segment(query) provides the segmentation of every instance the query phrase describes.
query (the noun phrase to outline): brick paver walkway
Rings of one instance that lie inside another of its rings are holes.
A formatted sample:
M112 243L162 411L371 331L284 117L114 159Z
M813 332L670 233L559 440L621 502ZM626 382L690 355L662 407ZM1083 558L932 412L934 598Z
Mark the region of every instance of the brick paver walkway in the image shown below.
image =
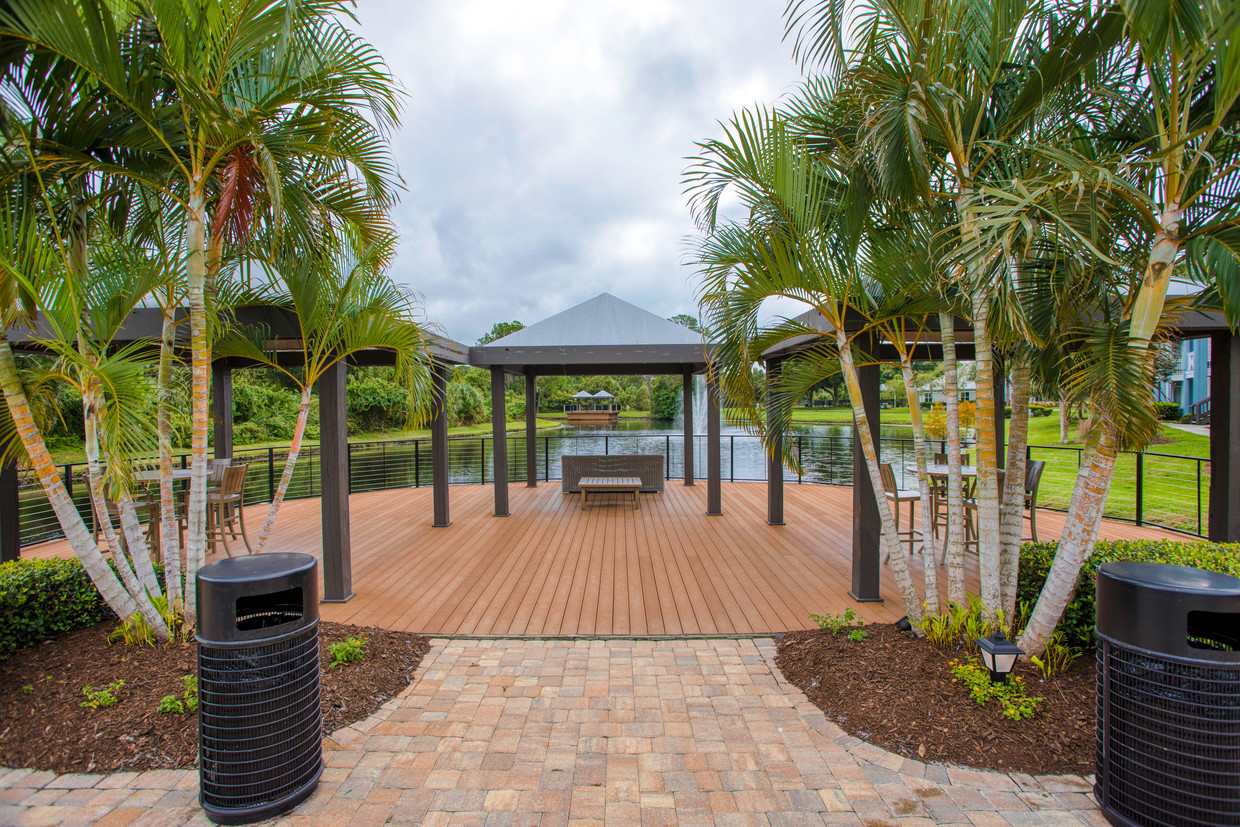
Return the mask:
M689 824L1006 825L1104 824L1085 779L978 772L907 760L846 736L778 674L771 640L627 641L436 641L413 686L366 721L339 731L325 741L325 772L315 796L278 822L286 825L414 823L429 825ZM0 824L206 824L196 804L196 772L171 771L95 776L9 770L0 775Z

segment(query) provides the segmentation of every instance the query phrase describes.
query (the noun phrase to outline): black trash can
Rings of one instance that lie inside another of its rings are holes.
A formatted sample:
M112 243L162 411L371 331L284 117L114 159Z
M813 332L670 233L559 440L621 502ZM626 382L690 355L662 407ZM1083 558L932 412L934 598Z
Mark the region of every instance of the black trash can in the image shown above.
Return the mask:
M323 771L319 669L317 560L305 554L266 553L217 561L201 568L196 579L199 707L200 803L209 819L221 824L243 824L267 818L290 809L312 793Z
M1105 817L1114 825L1240 825L1240 579L1213 572L1156 563L1120 562L1102 564L1097 579L1097 767L1095 791Z

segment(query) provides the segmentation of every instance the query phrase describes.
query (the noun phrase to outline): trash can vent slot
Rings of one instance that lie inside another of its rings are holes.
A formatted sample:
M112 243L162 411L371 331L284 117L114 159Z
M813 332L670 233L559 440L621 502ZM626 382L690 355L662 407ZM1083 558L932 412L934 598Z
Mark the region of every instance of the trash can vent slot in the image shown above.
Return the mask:
M278 592L240 596L236 599L236 622L238 631L246 631L268 628L298 621L303 617L303 591L300 586Z
M1190 648L1230 652L1240 651L1240 613L1200 611L1188 611L1187 616L1187 641Z

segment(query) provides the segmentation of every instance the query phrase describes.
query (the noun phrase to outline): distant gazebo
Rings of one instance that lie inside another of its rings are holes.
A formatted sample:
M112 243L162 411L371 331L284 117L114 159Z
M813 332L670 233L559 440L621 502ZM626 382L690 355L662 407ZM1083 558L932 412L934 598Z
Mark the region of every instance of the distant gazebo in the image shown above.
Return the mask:
M618 422L620 406L613 403L614 396L605 390L601 390L593 394L587 391L581 391L573 395L564 409L567 421L570 425L593 426L615 426Z
M694 485L693 418L693 375L705 373L716 345L705 341L698 333L605 293L484 346L470 348L469 364L491 369L495 480L495 516L508 516L508 467L504 386L505 374L523 375L526 382L526 486L537 486L536 427L536 376L554 375L679 375L683 376L684 438L684 484ZM718 390L707 382L707 514L721 514L720 417ZM611 399L594 395L590 399Z

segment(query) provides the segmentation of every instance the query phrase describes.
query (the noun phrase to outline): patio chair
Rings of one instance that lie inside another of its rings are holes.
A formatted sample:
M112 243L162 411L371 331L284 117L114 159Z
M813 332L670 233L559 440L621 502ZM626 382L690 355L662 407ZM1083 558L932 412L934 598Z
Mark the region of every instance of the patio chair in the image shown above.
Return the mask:
M248 464L228 465L224 470L222 481L218 489L207 492L207 536L213 553L217 539L223 543L225 553L231 557L232 553L228 543L227 535L241 539L249 553L254 553L245 531L243 504L244 485Z
M897 535L908 539L910 555L913 553L914 541L917 536L921 536L923 532L917 531L914 526L914 504L918 502L920 496L918 491L898 488L892 467L889 463L882 463L879 467L885 495L887 499L895 504L894 512ZM907 531L900 531L900 505L908 502L909 508ZM886 563L890 555L890 549L882 562Z
M1045 461L1031 461L1027 463L1025 485L1025 499L1024 506L1028 511L1028 518L1030 522L1030 537L1021 539L1030 539L1034 542L1038 542L1036 526L1037 496L1041 477L1045 467Z
M222 484L224 476L225 469L232 465L232 458L213 458L209 462L208 484L212 486L218 486Z

